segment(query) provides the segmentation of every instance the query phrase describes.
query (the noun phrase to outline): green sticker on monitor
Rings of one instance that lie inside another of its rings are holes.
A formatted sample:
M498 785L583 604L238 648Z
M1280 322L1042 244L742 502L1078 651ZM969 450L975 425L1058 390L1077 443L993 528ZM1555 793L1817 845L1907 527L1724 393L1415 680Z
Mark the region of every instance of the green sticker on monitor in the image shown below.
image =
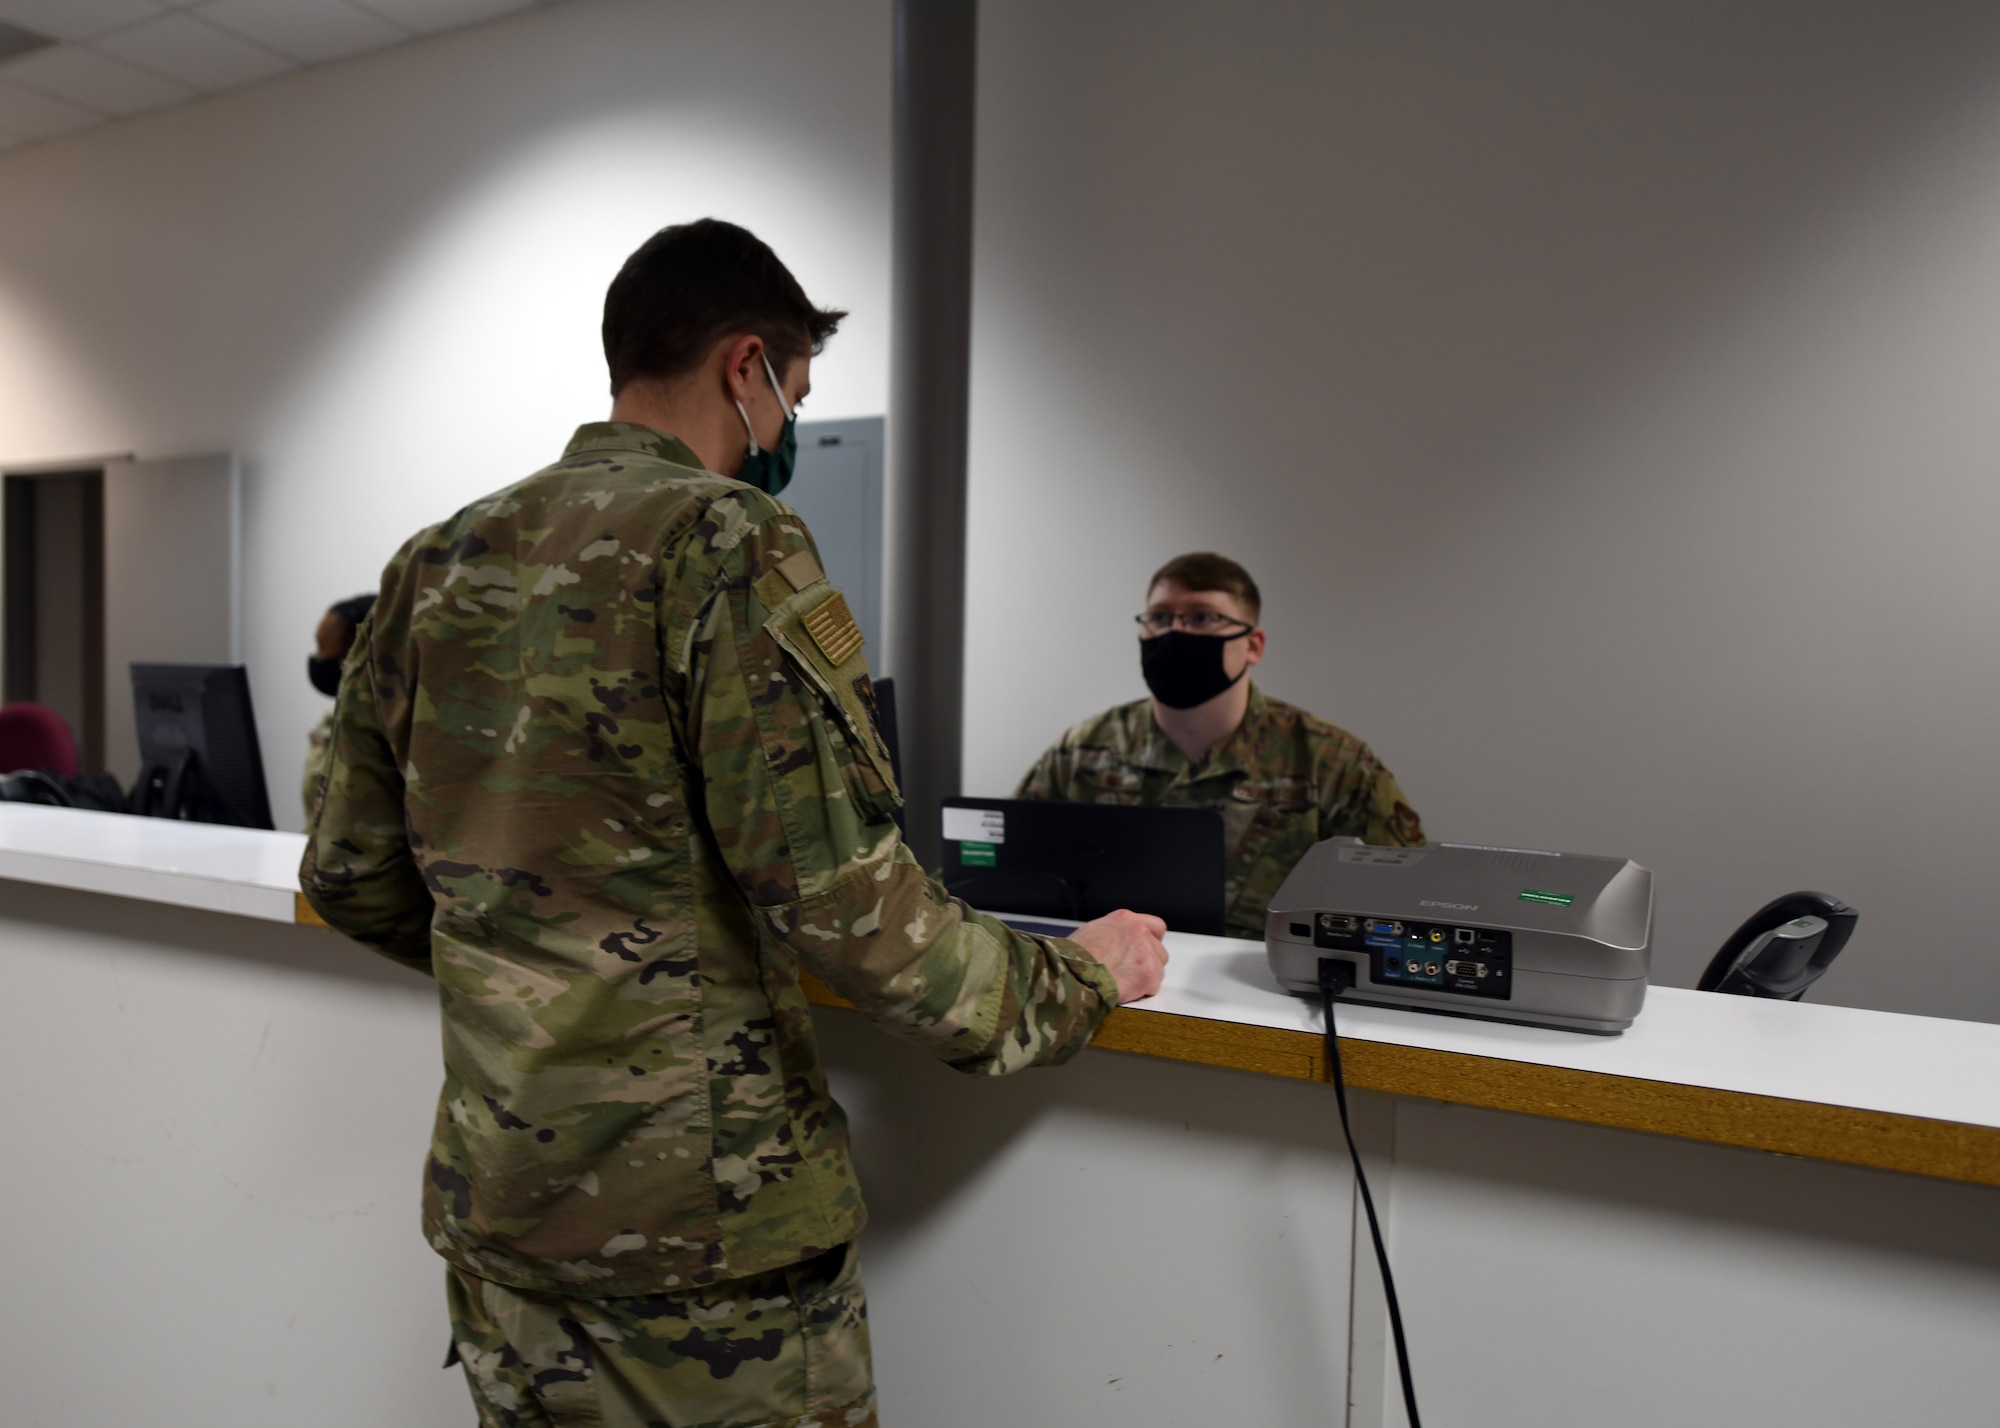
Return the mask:
M1573 895L1524 888L1518 895L1520 901L1563 907L1571 907L1575 900Z
M986 867L997 867L997 852L996 845L988 842L972 841L961 841L958 845L961 866Z

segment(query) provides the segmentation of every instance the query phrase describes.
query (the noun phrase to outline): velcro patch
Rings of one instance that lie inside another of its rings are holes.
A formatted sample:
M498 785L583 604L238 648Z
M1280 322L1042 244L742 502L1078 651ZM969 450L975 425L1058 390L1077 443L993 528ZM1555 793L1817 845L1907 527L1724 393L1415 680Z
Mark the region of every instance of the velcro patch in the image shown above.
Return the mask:
M800 591L825 579L822 569L809 551L800 550L794 553L779 563L776 568L794 591Z
M804 615L800 622L830 664L837 668L862 649L863 636L846 603L843 595L836 591L826 600Z

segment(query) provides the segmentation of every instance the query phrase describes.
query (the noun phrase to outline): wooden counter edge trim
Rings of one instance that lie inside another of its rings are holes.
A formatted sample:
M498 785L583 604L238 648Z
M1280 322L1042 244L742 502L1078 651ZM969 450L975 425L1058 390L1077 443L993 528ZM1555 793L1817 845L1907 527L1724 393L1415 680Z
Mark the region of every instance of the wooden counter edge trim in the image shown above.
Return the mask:
M1348 1085L1364 1089L2000 1188L2000 1129L1819 1103L1345 1038L1341 1040ZM1298 1079L1321 1081L1326 1076L1321 1035L1121 1007L1105 1020L1092 1041L1093 1047ZM802 978L808 999L821 1006L852 1008L813 977Z

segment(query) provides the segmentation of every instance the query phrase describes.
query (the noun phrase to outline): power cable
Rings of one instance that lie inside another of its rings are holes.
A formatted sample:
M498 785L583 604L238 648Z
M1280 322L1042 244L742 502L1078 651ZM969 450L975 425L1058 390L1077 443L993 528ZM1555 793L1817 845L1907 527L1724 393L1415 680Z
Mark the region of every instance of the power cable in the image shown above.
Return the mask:
M1344 959L1322 958L1318 964L1318 984L1323 1008L1326 1058L1336 1097L1343 1134L1349 1150L1383 1284L1395 1348L1409 1428L1421 1428L1399 1300L1373 1198L1350 1124L1333 1004L1342 992L1355 984L1356 968Z

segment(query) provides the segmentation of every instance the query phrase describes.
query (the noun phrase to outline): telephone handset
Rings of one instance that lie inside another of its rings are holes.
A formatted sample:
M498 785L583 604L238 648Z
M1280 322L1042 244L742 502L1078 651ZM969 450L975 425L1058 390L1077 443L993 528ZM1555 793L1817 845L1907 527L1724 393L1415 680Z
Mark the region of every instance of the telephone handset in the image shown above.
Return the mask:
M1858 919L1857 909L1823 893L1802 890L1773 900L1742 924L1715 954L1697 985L1699 990L1772 999L1799 1000L1807 988L1822 975L1851 937Z

